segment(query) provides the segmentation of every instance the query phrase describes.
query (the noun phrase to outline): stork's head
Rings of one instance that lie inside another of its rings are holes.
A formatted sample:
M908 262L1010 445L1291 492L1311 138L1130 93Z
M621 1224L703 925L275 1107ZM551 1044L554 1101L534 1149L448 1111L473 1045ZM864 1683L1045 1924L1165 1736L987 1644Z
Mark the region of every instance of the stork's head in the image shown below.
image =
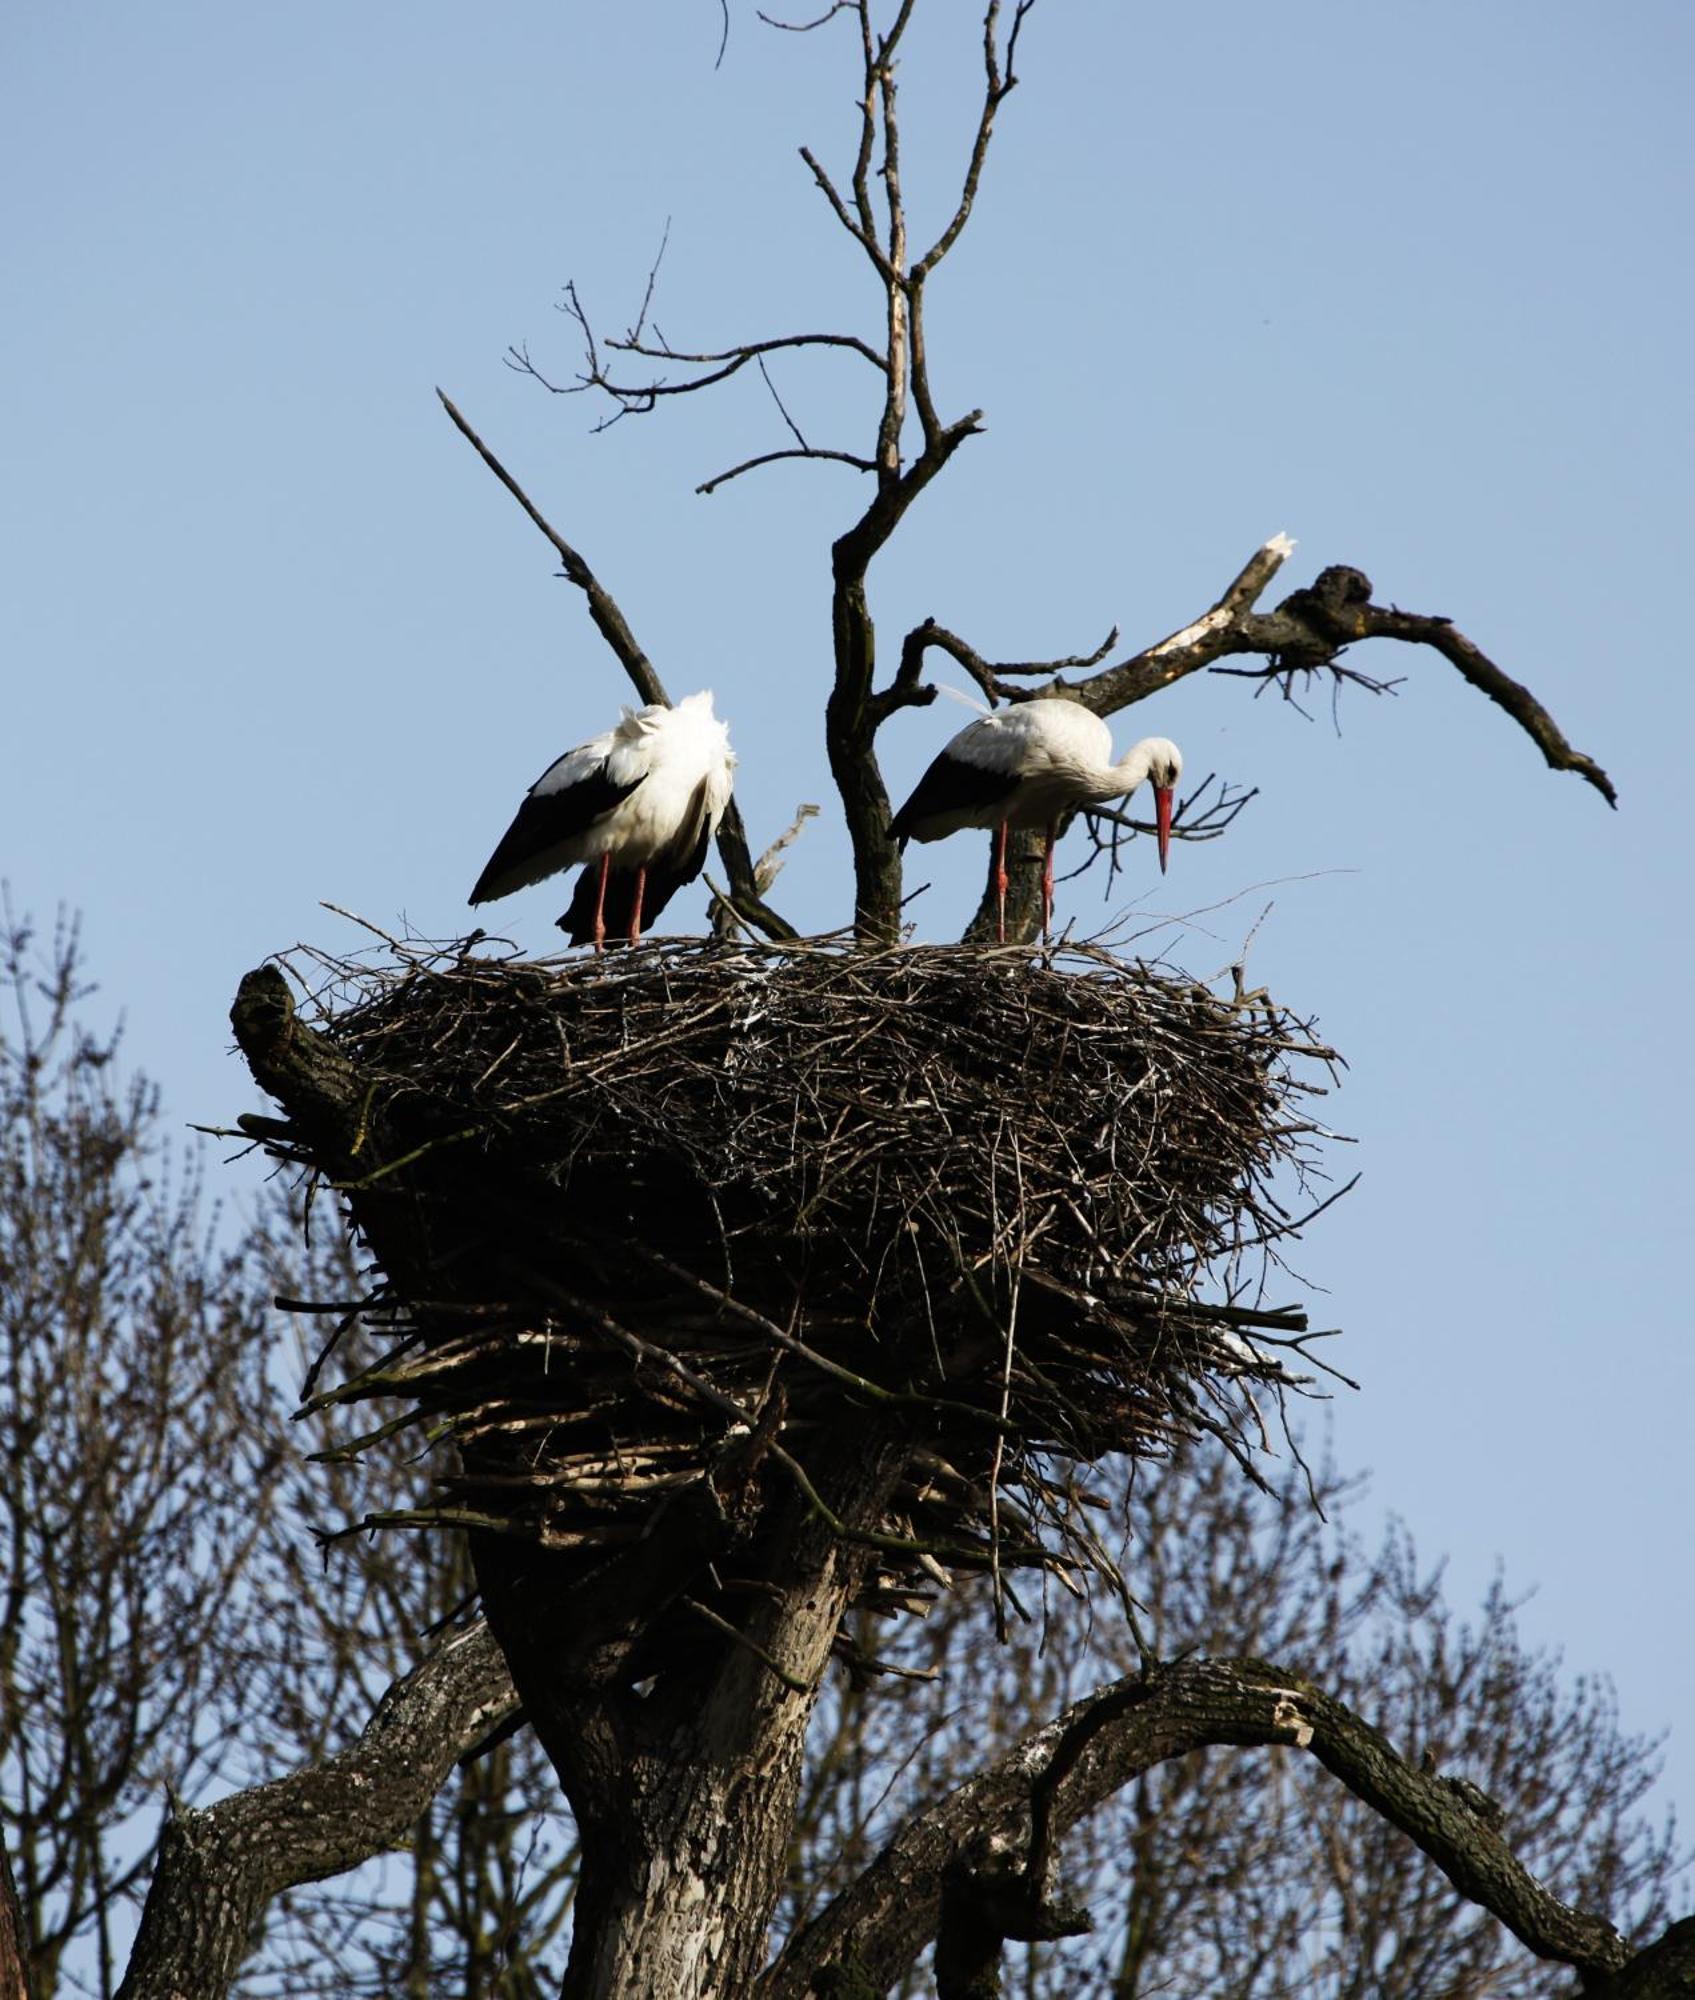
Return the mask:
M1174 788L1182 773L1182 758L1177 746L1167 738L1149 738L1139 747L1146 755L1148 779L1154 788L1159 861L1162 874L1167 869Z

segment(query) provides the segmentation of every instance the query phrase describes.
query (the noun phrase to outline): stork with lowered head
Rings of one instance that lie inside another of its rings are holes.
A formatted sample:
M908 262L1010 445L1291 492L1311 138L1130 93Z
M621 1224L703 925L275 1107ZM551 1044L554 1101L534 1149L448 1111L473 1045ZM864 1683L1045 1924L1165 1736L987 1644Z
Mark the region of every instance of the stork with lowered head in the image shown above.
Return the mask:
M1042 828L1046 836L1042 887L1044 939L1049 933L1053 905L1054 851L1061 824L1080 808L1128 794L1148 780L1154 787L1159 862L1163 873L1168 861L1173 791L1183 768L1177 745L1162 737L1143 738L1121 759L1113 762L1111 735L1106 723L1078 702L1046 695L989 713L956 735L933 761L894 818L891 829L904 848L908 841L932 842L964 829L995 830L999 940L1005 943L1006 849L1008 828Z

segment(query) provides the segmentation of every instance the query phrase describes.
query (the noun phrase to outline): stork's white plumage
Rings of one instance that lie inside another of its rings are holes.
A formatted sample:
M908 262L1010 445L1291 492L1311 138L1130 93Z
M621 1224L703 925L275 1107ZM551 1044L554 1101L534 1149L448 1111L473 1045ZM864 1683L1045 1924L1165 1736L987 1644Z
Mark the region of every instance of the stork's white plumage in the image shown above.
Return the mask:
M499 898L579 863L588 863L559 925L575 944L591 940L599 950L610 927L634 941L676 891L701 873L708 845L729 802L735 761L725 724L714 715L712 692L703 690L670 707L658 703L625 712L618 725L561 756L537 779L468 898L472 906Z
M1052 913L1054 847L1061 822L1081 807L1125 795L1150 778L1154 786L1160 867L1163 873L1168 857L1173 788L1182 772L1182 758L1176 746L1165 738L1145 738L1115 763L1108 725L1079 703L1045 696L988 714L955 736L934 760L894 819L892 830L900 840L934 841L964 829L996 830L1000 934L1004 943L1007 828L1045 828L1046 848L1043 877L1043 929L1046 936Z

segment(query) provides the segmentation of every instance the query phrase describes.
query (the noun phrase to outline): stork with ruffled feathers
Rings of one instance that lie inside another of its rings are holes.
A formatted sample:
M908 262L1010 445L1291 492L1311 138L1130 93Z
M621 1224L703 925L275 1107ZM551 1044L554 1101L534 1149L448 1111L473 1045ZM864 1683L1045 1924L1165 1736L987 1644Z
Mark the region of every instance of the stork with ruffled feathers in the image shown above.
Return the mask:
M619 724L562 755L535 781L468 898L473 906L511 894L571 866L586 862L567 910L557 921L573 943L591 942L599 952L610 929L634 942L679 889L701 874L708 846L730 799L735 761L725 724L715 716L711 691L700 691L671 706L653 704L624 712Z
M1162 873L1168 861L1173 791L1182 770L1181 754L1170 740L1153 736L1137 743L1123 758L1114 763L1110 730L1100 718L1077 702L1050 696L1022 702L985 715L954 737L934 760L893 820L892 830L904 849L908 841L931 842L968 828L995 831L999 940L1005 943L1006 847L1009 827L1045 829L1046 837L1042 886L1044 939L1050 931L1053 901L1055 844L1062 823L1080 808L1128 794L1146 780L1154 787L1159 860Z

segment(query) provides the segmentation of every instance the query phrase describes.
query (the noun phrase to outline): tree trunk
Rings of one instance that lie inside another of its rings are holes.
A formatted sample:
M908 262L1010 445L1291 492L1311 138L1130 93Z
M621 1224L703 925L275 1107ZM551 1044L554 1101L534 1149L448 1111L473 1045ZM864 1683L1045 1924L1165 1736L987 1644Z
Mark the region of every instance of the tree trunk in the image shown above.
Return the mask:
M789 1694L784 1715L772 1719L755 1744L742 1729L727 1734L725 1704L718 1701L700 1729L684 1729L643 1758L620 1822L586 1844L575 1912L576 1938L563 1990L564 2000L701 2000L749 1992L766 1956L766 1938L793 1826L805 1726L813 1700Z
M0 1839L0 2000L30 2000L26 1933L8 1854L3 1839Z
M868 1423L810 1468L829 1520L799 1491L772 1500L768 1527L719 1602L746 1608L735 1626L690 1596L703 1567L697 1554L684 1582L665 1577L662 1531L627 1566L614 1564L577 1591L550 1591L546 1555L498 1536L472 1538L490 1628L500 1636L528 1714L570 1800L581 1842L581 1872L562 2000L720 2000L751 1992L763 1964L796 1813L805 1734L838 1630L873 1553L860 1533L880 1519L911 1448L894 1425L885 1435ZM618 1611L632 1623L620 1643Z

